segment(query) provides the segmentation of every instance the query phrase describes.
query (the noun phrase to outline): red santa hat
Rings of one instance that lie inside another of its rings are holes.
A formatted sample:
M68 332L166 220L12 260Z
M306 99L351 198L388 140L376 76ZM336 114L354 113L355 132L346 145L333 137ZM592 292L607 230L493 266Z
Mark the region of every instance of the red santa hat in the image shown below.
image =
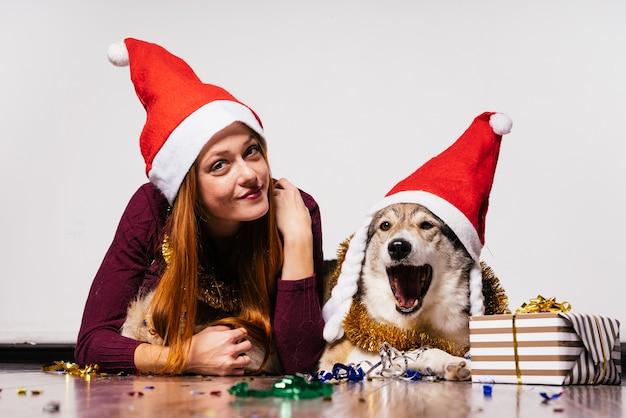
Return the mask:
M512 127L512 121L506 114L486 112L476 117L470 126L452 146L420 167L416 171L393 187L384 198L371 208L361 228L356 231L349 244L337 283L323 309L323 315L326 322L323 335L327 341L331 342L343 337L343 320L348 311L357 288L365 253L368 227L377 211L394 203L415 203L423 205L445 222L461 241L474 261L470 274L470 315L480 315L484 313L482 289L482 275L479 258L484 243L485 221L502 135L509 133Z
M175 199L182 181L205 144L213 135L234 122L242 122L252 129L264 140L264 134L261 121L252 109L239 101L223 88L202 82L187 63L158 45L135 39L127 38L122 42L111 45L108 50L108 59L116 66L130 66L131 79L138 97L147 112L146 122L140 137L140 148L146 164L146 173L151 182L159 188L171 205Z

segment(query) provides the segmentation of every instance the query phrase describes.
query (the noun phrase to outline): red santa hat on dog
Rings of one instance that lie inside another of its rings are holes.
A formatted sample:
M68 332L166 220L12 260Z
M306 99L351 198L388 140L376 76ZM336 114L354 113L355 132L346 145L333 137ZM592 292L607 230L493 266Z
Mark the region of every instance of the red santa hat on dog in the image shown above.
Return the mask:
M394 203L415 203L423 205L445 222L461 241L474 261L470 274L470 315L480 315L484 313L482 289L482 275L479 258L484 243L485 221L502 135L509 133L512 127L512 121L506 114L487 112L478 116L458 140L442 153L427 162L408 177L394 186L384 198L371 208L362 227L356 231L349 244L337 283L323 309L323 315L325 320L324 337L329 343L343 337L343 320L349 309L357 288L365 253L368 228L374 214L379 210Z
M182 181L205 144L213 135L234 122L242 122L252 129L264 140L264 134L261 121L250 108L233 97L230 93L218 86L203 83L187 63L158 45L131 38L127 38L122 42L111 45L108 50L108 59L116 66L130 66L131 79L138 97L147 112L146 122L140 137L140 148L146 164L146 173L151 182L159 188L171 205L175 199Z

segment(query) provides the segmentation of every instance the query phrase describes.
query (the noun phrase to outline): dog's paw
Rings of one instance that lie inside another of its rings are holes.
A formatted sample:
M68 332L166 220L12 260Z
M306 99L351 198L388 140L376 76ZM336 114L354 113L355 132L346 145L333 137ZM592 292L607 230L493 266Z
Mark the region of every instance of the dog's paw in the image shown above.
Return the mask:
M464 360L460 360L462 361L449 363L446 365L445 372L443 377L445 380L462 381L471 380L471 366L469 361Z
M460 381L469 380L471 377L471 362L461 357L457 357L439 349L425 349L423 350L416 350L416 355L413 361L409 363L409 369L417 371L425 375L434 376L447 380Z

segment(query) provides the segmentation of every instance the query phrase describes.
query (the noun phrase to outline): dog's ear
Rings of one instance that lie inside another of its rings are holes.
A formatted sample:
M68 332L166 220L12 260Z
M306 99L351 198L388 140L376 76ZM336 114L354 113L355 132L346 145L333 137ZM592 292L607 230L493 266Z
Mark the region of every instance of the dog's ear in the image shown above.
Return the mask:
M373 218L369 225L367 234L366 239L366 246L369 244L374 234L378 228L379 227L379 223L381 216L379 211Z
M366 246L369 245L370 242L374 234L378 228L378 224L373 220L368 229L368 231L366 239Z
M440 230L443 235L451 242L456 250L460 249L464 251L469 255L466 248L457 236L447 224L441 221L441 226Z
M375 234L380 227L383 220L387 213L394 210L394 205L392 205L381 209L375 213L369 225L366 240L366 246L368 245Z
M460 249L464 251L470 256L465 247L458 237L448 225L439 217L434 213L427 208L423 206L419 205L421 208L421 210L424 210L437 220L440 225L440 230L443 235L451 242L456 250Z

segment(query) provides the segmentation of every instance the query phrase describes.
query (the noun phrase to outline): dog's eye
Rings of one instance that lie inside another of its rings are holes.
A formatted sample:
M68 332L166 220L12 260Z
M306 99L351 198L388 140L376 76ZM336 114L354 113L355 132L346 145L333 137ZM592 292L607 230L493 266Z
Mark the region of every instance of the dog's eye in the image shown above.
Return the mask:
M428 230L434 227L434 224L428 221L424 221L419 224L420 229Z
M388 231L391 227L391 226L390 222L386 221L385 221L380 224L380 229L384 231Z

